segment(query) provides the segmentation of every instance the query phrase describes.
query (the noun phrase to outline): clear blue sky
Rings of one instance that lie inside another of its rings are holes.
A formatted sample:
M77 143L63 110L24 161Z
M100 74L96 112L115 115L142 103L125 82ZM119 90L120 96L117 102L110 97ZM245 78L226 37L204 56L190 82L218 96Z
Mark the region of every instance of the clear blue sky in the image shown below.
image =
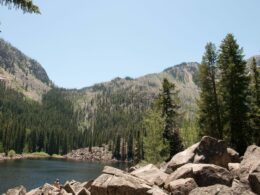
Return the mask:
M75 0L71 1L57 0L46 1L38 0L34 2L40 6L42 14L38 15L23 14L23 11L11 10L0 5L1 37L8 41L29 56L39 61L46 70L50 78L59 86L70 88L79 88L99 82L106 81L118 76L123 77L127 76L136 77L149 73L160 72L165 68L186 61L200 61L206 43L210 40L218 45L229 31L234 34L239 44L243 46L246 57L260 53L260 16L259 12L260 0L148 0Z

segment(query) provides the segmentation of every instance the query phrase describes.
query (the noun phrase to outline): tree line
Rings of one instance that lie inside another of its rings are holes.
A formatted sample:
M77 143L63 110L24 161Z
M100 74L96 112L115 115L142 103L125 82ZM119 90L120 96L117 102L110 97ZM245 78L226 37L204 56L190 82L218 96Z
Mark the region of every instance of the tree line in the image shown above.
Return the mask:
M248 145L254 143L260 145L260 87L259 89L260 83L259 70L257 66L255 58L250 63L248 67L244 57L242 48L240 47L232 34L228 34L222 42L218 51L213 43L208 43L205 48L205 52L199 70L199 81L201 90L199 104L198 102L199 110L198 116L200 135L209 135L217 138L226 140L229 145L237 150L242 155Z
M51 90L43 96L42 103L36 102L25 97L20 93L6 86L2 81L0 84L0 152L7 152L12 149L16 151L17 153L43 151L52 154L65 154L72 149L78 148L83 146L82 133L78 131L76 116L74 112L72 103L64 98L63 91L64 90L55 88Z

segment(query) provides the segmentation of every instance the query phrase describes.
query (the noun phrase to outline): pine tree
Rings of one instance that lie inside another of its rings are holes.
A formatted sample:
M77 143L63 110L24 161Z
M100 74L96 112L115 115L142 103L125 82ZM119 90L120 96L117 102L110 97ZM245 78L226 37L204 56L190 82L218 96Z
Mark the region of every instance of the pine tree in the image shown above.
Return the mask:
M257 66L255 58L253 58L250 68L251 70L251 74L250 93L250 99L251 103L250 108L250 126L252 130L252 140L255 144L260 145L260 76Z
M219 68L220 72L220 79L219 86L222 105L221 111L223 115L223 129L229 140L231 145L242 155L248 145L247 140L250 132L248 132L248 104L247 100L248 94L248 87L249 81L246 70L246 63L243 59L243 50L240 48L232 34L228 34L222 42L220 49L220 53L218 59Z
M199 80L201 88L200 96L200 100L198 103L199 111L199 115L200 135L208 135L217 138L222 139L223 137L220 114L219 102L217 94L216 83L216 63L217 57L216 48L214 44L208 43L205 48L205 52L202 61L201 65L199 67Z
M179 108L178 103L178 98L174 83L171 83L165 78L162 85L163 86L162 91L159 96L159 103L161 107L162 112L162 116L164 119L164 127L163 138L169 142L170 157L171 157L182 150L183 148L179 133L179 126L178 122L180 117L178 111Z
M16 9L21 9L25 12L31 13L35 13L39 14L40 12L39 7L34 4L33 3L31 0L0 0L0 4L5 5L11 7L18 8Z
M144 138L144 158L147 162L156 163L154 164L161 162L165 160L169 157L169 146L168 142L164 142L162 135L164 130L164 121L162 117L161 118L161 114L157 109L153 108L154 109L149 109L145 114L144 120L143 123L146 134Z

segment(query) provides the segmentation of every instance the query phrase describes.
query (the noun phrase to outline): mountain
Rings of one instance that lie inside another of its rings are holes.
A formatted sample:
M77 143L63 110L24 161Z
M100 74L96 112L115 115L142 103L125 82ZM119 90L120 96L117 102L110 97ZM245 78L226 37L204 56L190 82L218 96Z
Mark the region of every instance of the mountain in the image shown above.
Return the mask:
M41 100L43 94L50 90L52 83L43 67L36 61L28 57L19 50L14 47L2 39L0 39L0 78L4 79L9 86L17 91L22 92L26 96L34 100L39 101Z
M132 93L134 97L139 98L141 102L148 102L148 106L152 102L154 98L158 95L162 86L162 79L167 78L170 82L174 82L178 90L181 103L182 111L186 117L190 118L194 117L194 113L196 110L196 100L199 96L199 89L196 83L196 77L198 73L198 63L194 62L185 63L185 62L166 69L159 73L150 74L134 79L129 77L123 78L118 77L108 82L96 84L90 87L83 88L79 90L69 90L68 95L71 100L74 104L77 110L82 109L86 116L85 119L88 118L90 112L93 112L93 102L95 103L97 99L100 95L109 94L107 98L111 97L116 98L111 94L116 94L120 93L120 96L126 96ZM127 105L131 107L131 104Z

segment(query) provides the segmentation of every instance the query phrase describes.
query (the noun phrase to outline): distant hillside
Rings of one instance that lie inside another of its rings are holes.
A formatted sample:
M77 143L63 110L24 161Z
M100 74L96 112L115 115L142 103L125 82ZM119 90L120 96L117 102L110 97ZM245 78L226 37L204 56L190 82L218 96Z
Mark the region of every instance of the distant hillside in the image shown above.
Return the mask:
M123 78L116 78L108 82L97 84L93 86L81 89L82 90L69 90L68 95L75 105L77 110L80 109L84 111L87 117L93 109L93 104L97 98L98 95L106 93L107 94L116 94L120 93L126 96L129 94L133 94L137 97L143 102L150 102L158 95L160 91L163 78L169 79L169 81L174 82L179 92L180 101L181 101L182 112L189 118L193 117L196 109L196 100L199 96L199 89L195 82L195 78L198 73L198 63L194 62L188 63L182 63L166 69L160 73L156 73L147 75L134 79L129 77Z
M2 39L0 39L0 78L5 79L7 84L12 88L22 93L26 96L34 100L39 101L41 100L43 94L47 92L50 88L51 82L46 72L40 64L34 60L28 57L20 51Z

